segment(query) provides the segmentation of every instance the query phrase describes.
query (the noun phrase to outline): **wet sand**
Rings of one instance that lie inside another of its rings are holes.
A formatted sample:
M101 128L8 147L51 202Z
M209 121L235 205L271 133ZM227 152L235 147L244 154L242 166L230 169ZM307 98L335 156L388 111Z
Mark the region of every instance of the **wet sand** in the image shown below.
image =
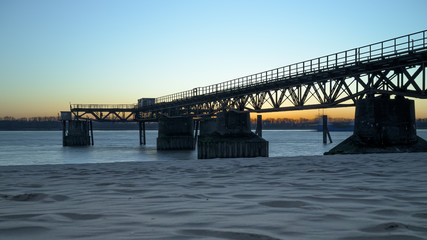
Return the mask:
M338 239L346 240L361 239L427 239L427 153L381 154L278 158L189 160L95 164L16 166L0 166L0 239L213 239L235 239L239 240L264 239Z

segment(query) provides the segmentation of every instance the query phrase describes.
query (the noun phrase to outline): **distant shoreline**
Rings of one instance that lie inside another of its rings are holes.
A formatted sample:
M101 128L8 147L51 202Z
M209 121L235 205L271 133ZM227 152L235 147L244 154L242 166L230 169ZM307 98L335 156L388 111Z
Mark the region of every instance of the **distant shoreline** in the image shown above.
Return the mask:
M62 131L62 123L59 121L34 121L12 120L0 120L0 131ZM276 120L274 121L267 119L263 121L263 130L317 130L318 122L314 120L310 121L292 120L288 119L284 120ZM138 125L134 122L98 122L94 121L93 126L94 130L138 130ZM416 119L417 129L427 129L427 119ZM157 123L146 123L146 130L157 130ZM256 129L256 122L252 121L252 128ZM348 120L343 121L334 121L346 124L348 124Z

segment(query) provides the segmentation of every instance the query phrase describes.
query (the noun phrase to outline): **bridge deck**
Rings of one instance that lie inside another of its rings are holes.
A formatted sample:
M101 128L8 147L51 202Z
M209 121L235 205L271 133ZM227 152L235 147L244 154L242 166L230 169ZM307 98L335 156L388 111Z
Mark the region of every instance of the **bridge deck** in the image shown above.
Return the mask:
M71 104L70 106L72 110L79 111L95 110L98 111L110 110L117 111L126 111L124 112L134 111L138 108L136 104Z
M353 104L344 102L355 99L369 93L381 93L396 94L421 98L426 98L425 64L427 60L427 30L352 49L305 61L247 76L216 84L197 88L156 98L155 104L139 108L135 105L85 105L77 104L71 106L71 112L108 112L116 116L118 112L131 114L131 118L119 118L123 120L129 120L155 118L161 114L172 115L180 115L185 114L194 115L211 113L222 108L234 108L258 112L303 109L325 107L331 107L348 106ZM320 103L312 105L307 104L309 98L314 98ZM283 98L291 102L291 106L283 106L284 100L279 98ZM419 68L414 73L406 69L416 66ZM273 107L263 110L263 105L267 102ZM345 79L353 78L349 82ZM419 77L421 82L416 82ZM366 80L362 77L366 75Z
M237 89L255 87L278 81L287 80L291 80L299 77L323 72L325 73L339 69L343 69L367 63L380 62L385 60L408 55L412 53L422 52L427 50L426 30L412 34L403 36L388 40L360 47L297 63L255 74L208 86L195 88L190 90L172 94L156 98L155 104L166 103L198 96L203 96L222 92L233 91Z

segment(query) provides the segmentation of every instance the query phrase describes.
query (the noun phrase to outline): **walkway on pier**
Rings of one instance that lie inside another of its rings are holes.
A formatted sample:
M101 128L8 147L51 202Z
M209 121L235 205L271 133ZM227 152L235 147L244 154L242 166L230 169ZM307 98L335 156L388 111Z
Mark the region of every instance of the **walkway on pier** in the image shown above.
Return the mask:
M427 44L426 30L415 33L360 47L305 61L224 82L164 96L155 99L154 104L146 106L128 105L71 105L71 111L76 118L91 117L101 121L113 120L118 121L143 121L157 119L162 115L171 116L197 116L211 114L227 109L256 112L265 112L310 109L353 106L356 100L368 95L381 94L389 94L421 98L427 98L426 83Z

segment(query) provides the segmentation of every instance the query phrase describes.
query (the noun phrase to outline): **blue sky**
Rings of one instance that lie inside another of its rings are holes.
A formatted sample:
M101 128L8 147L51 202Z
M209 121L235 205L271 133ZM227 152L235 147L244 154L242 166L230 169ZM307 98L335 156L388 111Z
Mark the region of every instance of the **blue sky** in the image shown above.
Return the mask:
M184 0L128 1L88 0L64 1L0 0L0 117L8 116L23 117L53 115L62 110L67 110L70 103L135 103L140 97L157 97L184 90L216 83L344 50L427 29L427 1L421 0L383 1L376 0L364 1L276 1L269 0L223 1L188 1Z

